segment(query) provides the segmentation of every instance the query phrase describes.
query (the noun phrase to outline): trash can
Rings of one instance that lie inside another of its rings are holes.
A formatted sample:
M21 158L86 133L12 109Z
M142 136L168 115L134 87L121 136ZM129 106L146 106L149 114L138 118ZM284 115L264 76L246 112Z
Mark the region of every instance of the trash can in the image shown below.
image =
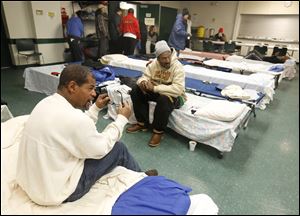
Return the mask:
M197 31L197 37L200 38L204 38L205 36L205 27L204 26L200 26Z

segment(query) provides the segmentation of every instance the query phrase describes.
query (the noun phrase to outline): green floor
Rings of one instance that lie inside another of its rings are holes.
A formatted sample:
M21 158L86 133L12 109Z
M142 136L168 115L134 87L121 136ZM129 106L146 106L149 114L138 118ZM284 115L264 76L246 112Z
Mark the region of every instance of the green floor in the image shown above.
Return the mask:
M299 70L297 66L297 77L291 81L285 80L280 83L273 100L264 111L257 110L257 117L251 119L246 130L240 132L231 152L224 154L224 159L218 159L216 150L208 146L197 144L195 152L190 152L188 148L188 139L179 135L172 131L168 131L160 147L154 148L148 147L147 143L151 136L150 132L143 132L136 134L123 134L122 140L128 147L143 169L157 168L160 174L177 181L192 188L191 194L206 193L213 199L219 208L219 214L299 214L299 75ZM8 102L9 108L14 116L29 114L33 108L45 95L28 91L24 89L23 69L7 69L1 71L1 98ZM101 131L111 120L101 118L98 127Z

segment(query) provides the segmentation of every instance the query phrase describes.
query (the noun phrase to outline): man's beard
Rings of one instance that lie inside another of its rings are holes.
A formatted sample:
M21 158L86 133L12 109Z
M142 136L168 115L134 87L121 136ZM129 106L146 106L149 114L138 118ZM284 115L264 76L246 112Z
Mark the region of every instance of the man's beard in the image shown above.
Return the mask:
M170 68L170 64L166 64L168 65L162 65L162 67L166 68L164 69L169 69Z

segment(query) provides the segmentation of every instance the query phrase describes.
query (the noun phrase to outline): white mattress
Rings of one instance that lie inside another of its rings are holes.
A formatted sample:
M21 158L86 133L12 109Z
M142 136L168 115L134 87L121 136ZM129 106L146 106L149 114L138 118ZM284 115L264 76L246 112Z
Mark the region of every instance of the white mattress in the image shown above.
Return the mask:
M17 162L18 148L23 131L24 125L28 119L28 115L13 118L1 124L1 208L1 215L14 215L19 214L23 215L62 214L72 214L76 215L91 214L102 214L106 215L111 214L112 206L120 195L134 184L143 179L146 175L141 172L135 172L122 167L117 167L111 172L99 179L87 194L80 199L74 202L65 203L58 206L44 207L46 206L40 206L31 201L24 191L17 185L15 179ZM191 205L187 214L192 214L196 215L203 214L218 214L218 207L210 197L205 194L190 195L191 201Z
M244 104L240 104L242 111L240 115L234 120L230 122L220 121L211 119L206 117L196 116L191 113L191 109L197 110L203 107L214 100L210 98L202 97L191 94L187 94L188 99L184 105L180 109L176 109L170 114L169 120L168 127L172 129L178 133L188 138L196 141L213 147L217 149L222 152L230 152L231 150L238 132L238 128L240 124L246 116L250 112L250 108ZM108 104L108 114L111 118L116 119L117 115L117 110L115 105ZM115 86L112 92L108 88L108 92L112 102L113 100L117 105L120 99L119 94L115 94L116 97L112 96L114 94L114 90L118 87ZM149 116L150 124L153 119L153 114L155 106L155 102L150 102ZM129 121L131 124L136 123L134 113L130 116ZM124 100L128 101L132 105L131 97L123 94ZM229 101L228 101L228 103L234 103Z
M295 67L295 62L293 65L285 64L275 64L263 61L252 60L243 58L238 56L230 56L224 61L215 59L211 59L203 62L205 65L214 66L224 67L232 69L234 72L238 72L243 71L251 73L260 73L269 74L274 76L280 74L279 81L279 82L284 78L286 77L290 79L294 77L294 73L290 73L291 68ZM280 65L284 66L284 70L280 72L276 72L268 70L272 67L276 65Z
M129 58L125 60L111 60L109 63L109 65L118 67L130 69L139 71L144 72L146 68L146 64L150 61L135 59Z

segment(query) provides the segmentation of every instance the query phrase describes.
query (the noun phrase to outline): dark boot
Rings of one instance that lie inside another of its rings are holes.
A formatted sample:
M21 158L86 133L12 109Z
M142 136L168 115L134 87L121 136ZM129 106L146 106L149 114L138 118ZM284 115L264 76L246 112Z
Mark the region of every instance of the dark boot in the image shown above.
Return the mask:
M158 171L155 169L151 169L153 170L147 170L145 173L146 175L151 176L158 176Z
M126 132L130 133L134 133L140 131L147 131L147 128L145 126L138 123L136 124L135 124L131 126L126 129Z

